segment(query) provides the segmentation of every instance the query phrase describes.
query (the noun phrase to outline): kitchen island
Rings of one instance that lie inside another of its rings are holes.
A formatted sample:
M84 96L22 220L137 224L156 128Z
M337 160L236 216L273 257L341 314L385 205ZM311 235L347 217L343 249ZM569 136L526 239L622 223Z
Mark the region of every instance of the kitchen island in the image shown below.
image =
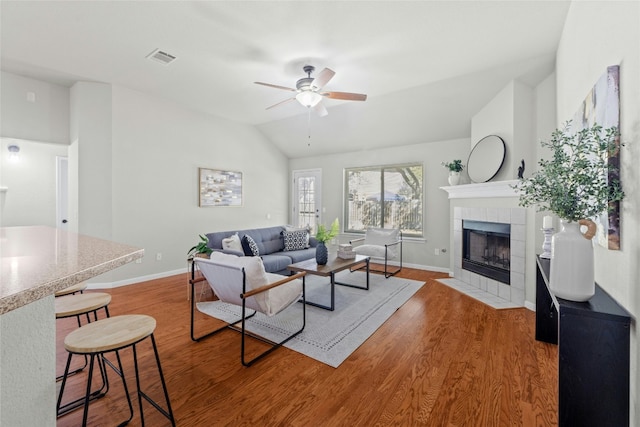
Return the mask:
M56 426L55 339L56 330L55 323L54 293L58 291L138 259L144 255L144 249L44 226L0 227L0 425L15 426Z

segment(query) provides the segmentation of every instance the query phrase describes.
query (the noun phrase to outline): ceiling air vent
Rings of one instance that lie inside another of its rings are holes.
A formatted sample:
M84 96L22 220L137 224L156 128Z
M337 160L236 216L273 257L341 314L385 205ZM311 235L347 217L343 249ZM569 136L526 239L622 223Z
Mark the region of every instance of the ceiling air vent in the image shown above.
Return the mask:
M165 65L168 65L178 58L176 58L176 57L159 49L156 49L148 55L147 56L146 58L159 62Z

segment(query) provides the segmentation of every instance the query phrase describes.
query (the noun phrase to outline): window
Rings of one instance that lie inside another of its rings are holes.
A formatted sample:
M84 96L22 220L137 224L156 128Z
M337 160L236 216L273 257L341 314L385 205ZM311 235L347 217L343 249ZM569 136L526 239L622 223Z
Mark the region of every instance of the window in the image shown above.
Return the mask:
M368 227L399 228L405 236L414 236L421 237L423 233L423 213L422 209L423 189L423 164L410 164L408 165L396 165L356 168L345 169L345 211L344 226L346 232L364 232Z

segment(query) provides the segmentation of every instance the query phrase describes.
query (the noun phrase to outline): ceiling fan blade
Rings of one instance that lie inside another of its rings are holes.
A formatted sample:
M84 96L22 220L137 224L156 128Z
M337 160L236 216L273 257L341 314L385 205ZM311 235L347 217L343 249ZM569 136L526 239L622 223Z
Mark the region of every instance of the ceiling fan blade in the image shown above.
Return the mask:
M291 88L277 85L261 82L253 82L256 84L274 88L281 89L289 91L296 91L296 89Z
M324 105L323 106L322 102L320 102L313 107L313 108L317 115L321 117L327 116L328 114L328 112Z
M266 108L266 110L267 110L283 105L287 103L295 100L297 98L293 97L282 101L275 104Z
M356 101L364 101L368 98L366 94L362 94L343 92L324 92L320 95L333 99L343 100Z
M334 71L328 68L324 68L315 78L312 82L311 85L312 90L318 90L325 86L333 77L336 73Z

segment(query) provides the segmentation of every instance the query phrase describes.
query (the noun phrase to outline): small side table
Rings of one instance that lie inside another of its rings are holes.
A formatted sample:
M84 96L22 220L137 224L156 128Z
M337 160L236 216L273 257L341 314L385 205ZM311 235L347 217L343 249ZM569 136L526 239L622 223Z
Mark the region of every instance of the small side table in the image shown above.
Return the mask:
M558 345L558 427L571 426L592 427L609 426L629 426L630 347L630 335L631 315L596 283L594 296L586 302L575 302L559 298L552 294L549 289L550 260L537 257L536 302L536 340Z

